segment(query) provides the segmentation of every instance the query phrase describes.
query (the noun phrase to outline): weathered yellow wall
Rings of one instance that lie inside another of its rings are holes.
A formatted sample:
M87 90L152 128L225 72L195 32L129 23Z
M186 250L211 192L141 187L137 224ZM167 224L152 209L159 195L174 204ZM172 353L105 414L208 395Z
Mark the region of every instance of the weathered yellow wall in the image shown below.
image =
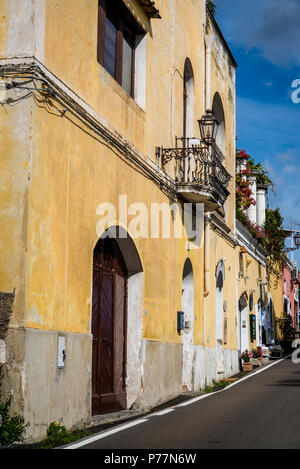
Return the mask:
M212 228L210 232L209 287L209 294L205 299L206 320L205 331L206 342L205 345L209 347L216 347L216 284L217 280L216 275L216 269L219 262L223 259L225 267L225 277L223 289L223 302L227 303L226 312L223 313L223 317L227 317L228 324L227 337L227 343L223 345L225 349L232 349L237 348L237 334L236 311L236 297L235 293L236 277L235 249L233 245Z
M251 313L256 316L256 325L258 320L258 319L255 307L258 303L260 298L260 288L258 279L262 278L262 282L264 286L266 273L265 271L265 267L260 264L251 254L247 252L242 255L243 260L244 276L239 278L238 285L238 300L245 291L248 296L248 317ZM259 339L256 335L256 340L251 341L250 330L250 323L248 322L249 337L248 335L250 349L255 349L259 342ZM240 246L237 249L237 274L240 270L239 256L240 252ZM251 291L253 294L253 308L254 309L250 310L249 302ZM249 316L248 319L249 322Z
M4 229L3 242L11 245L10 252L20 249L20 263L26 262L26 275L21 266L15 265L10 282L6 280L1 285L2 291L14 287L14 277L26 278L27 296L23 308L17 310L11 324L35 328L83 332L90 332L92 261L93 248L97 242L96 227L97 222L96 209L99 203L112 202L117 208L119 194L128 194L128 203L143 202L150 208L150 202L168 202L167 197L150 181L131 168L68 113L61 117L33 104L32 113L32 138L26 154L31 170L24 164L23 154L16 163L21 173L16 182L18 188L24 186L23 193L27 192L26 183L21 181L29 177L27 210L30 214L26 235L26 248L19 243L20 235L11 237L11 230ZM44 65L89 105L108 127L112 128L134 145L139 152L155 161L155 146L173 146L175 137L183 133L183 71L186 57L190 58L193 68L195 84L195 114L194 137L200 136L196 120L205 113L205 63L203 1L156 1L163 19L151 21L151 30L147 37L147 68L146 109L142 110L97 62L97 0L61 0L57 2L46 0L45 9ZM187 252L185 240L148 240L137 239L136 244L145 271L143 311L149 312L144 318L144 337L173 342L181 342L176 329L177 310L181 309L181 291L183 265L187 257L191 259L194 271L195 293L195 344L204 344L203 265L203 249ZM212 99L215 91L219 91L223 101L226 124L226 167L234 176L234 104L227 99L229 89L233 86L229 69L221 73L212 62ZM226 266L228 278L234 278L233 249L220 239L215 239L213 268L223 255L228 259ZM12 133L13 124L6 116L2 135L4 146L16 151L22 140ZM233 230L234 198L233 179L230 186L231 194L227 202L226 221ZM235 323L231 315L227 347L235 347ZM228 303L228 312L234 309L234 301L230 294L230 282L227 278L225 297ZM148 28L150 23L134 1L130 1ZM213 338L215 324L209 319L206 327ZM5 42L6 28L4 22L0 34L1 45ZM10 200L15 188L10 187L5 194ZM211 293L209 310L215 311L214 300ZM4 267L3 277L8 278L8 267ZM211 282L211 291L216 286Z
M229 184L228 189L230 193L224 205L225 215L225 221L232 231L235 232L235 178L236 166L235 157L236 137L235 108L236 104L235 99L235 72L234 67L229 58L228 54L221 45L219 40L213 43L212 49L211 72L211 108L215 92L220 95L224 111L225 129L225 157L224 166L232 177ZM209 32L212 30L209 27Z
M2 57L6 57L6 47L8 31L9 20L8 11L8 0L0 0L0 12L1 10L0 17L1 18L0 25L0 58Z
M268 297L272 298L273 308L273 322L275 319L275 324L273 324L275 334L275 338L282 340L283 338L283 331L279 326L285 324L281 321L276 322L284 317L283 302L282 281L281 277L279 278L273 274L271 274L270 279L268 283Z
M0 190L0 247L1 251L0 260L0 290L4 292L12 292L15 288L15 319L22 326L24 317L26 286L26 263L28 208L28 180L30 176L31 117L31 102L27 101L22 105L0 106L0 146L1 150L0 167L0 177L1 181Z

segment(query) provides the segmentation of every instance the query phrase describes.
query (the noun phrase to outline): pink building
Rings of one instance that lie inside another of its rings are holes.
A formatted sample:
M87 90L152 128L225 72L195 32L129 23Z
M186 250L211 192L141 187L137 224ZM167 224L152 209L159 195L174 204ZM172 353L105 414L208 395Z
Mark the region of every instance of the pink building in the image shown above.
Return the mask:
M291 316L294 329L299 329L299 299L298 295L299 287L299 272L295 263L291 263L287 258L285 264L283 271L282 280L283 304L283 312L286 314Z

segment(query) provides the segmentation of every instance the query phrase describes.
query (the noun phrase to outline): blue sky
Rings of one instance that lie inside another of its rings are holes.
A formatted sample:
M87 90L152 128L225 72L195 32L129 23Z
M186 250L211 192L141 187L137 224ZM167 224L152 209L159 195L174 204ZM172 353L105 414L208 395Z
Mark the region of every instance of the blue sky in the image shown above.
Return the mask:
M275 184L276 197L271 193L269 197L270 208L279 207L285 219L284 226L289 229L291 220L299 225L294 225L294 229L300 229L300 105L292 102L292 94L295 90L292 86L293 81L300 78L300 0L214 0L217 8L216 18L238 64L236 75L237 113L237 147L245 149L257 162L261 162L269 171L269 175ZM300 250L293 254L300 268Z

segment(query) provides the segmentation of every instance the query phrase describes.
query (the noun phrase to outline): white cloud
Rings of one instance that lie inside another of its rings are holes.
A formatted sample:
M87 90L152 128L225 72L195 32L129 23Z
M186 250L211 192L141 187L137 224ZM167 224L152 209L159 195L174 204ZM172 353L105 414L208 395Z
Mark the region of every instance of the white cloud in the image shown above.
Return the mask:
M297 159L297 150L293 148L288 148L286 151L281 153L276 156L276 158L279 162L294 161Z
M261 55L269 61L277 65L287 67L291 65L300 65L300 30L299 26L300 16L300 0L252 0L251 2L238 0L216 0L217 10L217 20L221 23L226 37L236 45L243 46L246 50L257 49Z
M269 88L273 86L273 82L270 80L266 80L266 79L261 83L263 83L265 87Z
M300 168L294 165L285 165L282 169L283 174L293 174L298 173L299 175L299 172Z

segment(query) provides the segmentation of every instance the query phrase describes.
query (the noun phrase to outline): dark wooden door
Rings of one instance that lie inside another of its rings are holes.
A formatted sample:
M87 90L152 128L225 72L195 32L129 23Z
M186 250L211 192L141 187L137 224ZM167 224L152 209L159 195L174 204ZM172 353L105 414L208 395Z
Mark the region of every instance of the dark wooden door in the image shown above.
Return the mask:
M92 370L92 415L126 409L126 391L125 387L126 361L126 324L127 302L127 273L123 257L115 240L107 238L98 242L94 250L93 279L92 325L93 343Z

